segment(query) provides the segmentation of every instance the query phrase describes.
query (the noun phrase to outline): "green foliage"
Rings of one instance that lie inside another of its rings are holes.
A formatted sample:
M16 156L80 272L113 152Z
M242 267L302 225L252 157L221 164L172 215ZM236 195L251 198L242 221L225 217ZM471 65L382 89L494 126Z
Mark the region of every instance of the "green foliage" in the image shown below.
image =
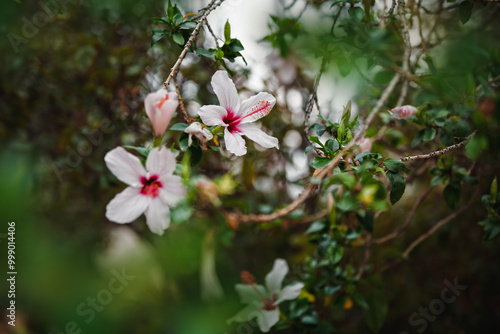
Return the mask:
M155 23L168 26L167 29L157 30L159 29L152 30L152 34L151 47L165 37L172 37L174 42L181 47L183 47L198 23L192 20L188 20L188 16L195 15L191 13L184 16L176 4L172 6L171 1L169 0L167 7L166 15L162 17L154 17L150 20Z

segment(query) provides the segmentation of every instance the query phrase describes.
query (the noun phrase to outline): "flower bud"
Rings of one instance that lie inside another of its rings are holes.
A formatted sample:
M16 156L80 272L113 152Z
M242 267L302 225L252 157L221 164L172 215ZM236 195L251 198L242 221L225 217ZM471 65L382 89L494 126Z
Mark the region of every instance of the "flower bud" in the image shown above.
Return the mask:
M165 89L161 89L156 92L147 95L145 101L145 107L146 113L152 123L154 132L156 137L161 137L165 132L169 124L171 119L177 108L179 103L177 99L177 94L174 92L169 92Z
M413 115L417 114L418 111L416 107L409 105L404 105L406 106L396 107L394 108L389 111L396 119L408 119L412 117Z

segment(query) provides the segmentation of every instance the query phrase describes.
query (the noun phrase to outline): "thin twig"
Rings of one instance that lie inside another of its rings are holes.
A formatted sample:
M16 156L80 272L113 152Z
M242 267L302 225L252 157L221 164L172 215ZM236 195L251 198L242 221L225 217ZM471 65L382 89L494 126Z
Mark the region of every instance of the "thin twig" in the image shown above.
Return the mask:
M458 217L466 211L471 206L479 192L479 186L477 186L473 194L467 204L463 206L457 211L453 213L442 219L426 232L410 244L403 253L402 256L387 264L376 272L380 273L384 272L395 265L400 263L404 260L407 259L412 250L416 247L422 242L431 236L444 225Z
M182 116L185 122L189 123L189 118L186 111L183 101L182 96L179 85L175 76L174 78L173 76L173 80L175 87L179 103L179 106L182 113Z
M365 271L367 265L370 257L371 251L372 240L371 239L371 235L368 235L366 239L364 257L357 274L356 273L355 279L358 280L360 279Z
M218 39L214 33L212 29L210 24L209 23L207 19L205 22L205 23L211 35L213 36L217 50L219 48Z
M384 91L371 112L368 116L364 125L360 127L360 130L354 139L342 148L342 149L332 160L330 164L321 169L317 170L313 176L317 180L321 181L334 169L346 153L347 153L355 146L359 139L363 137L366 131L373 121L376 115L387 101L399 80L400 75L396 74ZM283 208L268 214L252 214L226 213L228 220L237 221L244 223L248 223L252 222L259 223L269 222L287 215L296 209L306 201L319 188L319 184L315 182L316 183L308 183L305 188L298 198Z
M399 1L398 10L402 27L402 33L403 39L405 46L403 60L402 70L407 73L409 72L409 61L411 53L411 43L410 39L408 22L407 22L405 14L405 2L402 0ZM407 78L404 78L399 98L396 105L397 107L401 106L406 98L408 90L408 85L409 83Z
M461 148L466 145L471 138L475 135L476 131L474 131L471 135L461 142L447 147L441 150L432 152L427 154L411 156L400 158L400 161L408 161L420 159L427 159L439 156L447 153L453 150Z
M402 225L396 230L383 237L372 240L374 244L381 244L393 239L397 237L403 233L408 227L410 225L417 210L420 205L430 193L431 192L433 188L432 187L427 189L427 191L422 194L422 195L415 203L407 217L405 223Z
M402 257L407 258L411 251L423 241L430 237L432 235L440 228L447 223L451 221L459 216L463 213L471 206L477 195L479 191L479 187L477 185L473 194L468 203L457 211L441 220L426 232L410 244L410 245L403 253Z
M165 88L167 88L169 84L172 79L177 73L181 63L185 57L191 45L196 38L200 31L201 27L209 14L216 8L222 4L226 0L219 0L218 2L212 1L209 6L205 8L203 13L199 19L198 23L193 31L184 48L179 57L174 65L171 69L170 73L167 79L164 83Z

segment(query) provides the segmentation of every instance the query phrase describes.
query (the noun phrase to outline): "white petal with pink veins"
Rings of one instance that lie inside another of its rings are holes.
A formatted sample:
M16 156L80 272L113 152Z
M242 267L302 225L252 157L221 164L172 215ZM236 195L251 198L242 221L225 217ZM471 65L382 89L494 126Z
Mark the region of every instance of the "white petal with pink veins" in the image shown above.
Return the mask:
M127 187L127 188L115 196L106 207L106 218L113 222L122 224L131 222L138 218L148 207L149 198L140 194L141 188Z
M164 175L159 179L162 184L159 195L162 200L165 203L169 205L174 206L183 198L186 196L186 189L182 183L182 179L178 176L172 175Z
M176 164L175 155L171 151L164 147L158 149L154 149L149 152L146 162L146 167L150 174L151 175L157 174L161 179L161 175L172 174L176 168Z
M121 147L117 147L106 154L104 159L107 166L110 171L121 181L131 186L136 187L141 187L142 185L140 181L141 177L146 175L146 171L140 161L137 157L129 153Z
M276 147L277 148L279 147L279 143L277 138L267 135L265 132L258 128L258 126L254 124L242 124L238 126L238 127L243 135L247 137L258 144L266 148Z
M269 114L276 102L276 100L270 93L262 92L249 98L242 102L240 109L240 113L242 117L241 124L253 122Z
M246 154L247 150L244 140L240 134L236 132L232 133L226 128L224 133L225 145L226 149L230 152L238 156L242 156L242 155Z
M168 228L170 224L170 212L169 207L158 198L151 200L150 204L145 212L146 220L148 226L152 232L159 235L163 234L164 230Z
M207 105L201 107L198 112L204 124L208 126L223 126L227 125L223 122L223 118L227 116L227 110L220 106L211 105Z
M240 108L240 103L238 94L235 86L232 80L228 76L227 72L222 70L218 70L213 76L211 82L214 92L218 98L219 102L222 107L237 114Z

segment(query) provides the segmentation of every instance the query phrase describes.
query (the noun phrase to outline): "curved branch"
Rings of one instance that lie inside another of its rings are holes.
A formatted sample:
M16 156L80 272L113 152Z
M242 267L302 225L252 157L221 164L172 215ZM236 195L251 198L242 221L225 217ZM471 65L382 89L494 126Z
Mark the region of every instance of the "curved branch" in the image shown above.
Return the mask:
M441 155L445 154L453 150L461 148L466 145L471 138L475 135L476 131L474 131L471 135L461 142L447 147L441 150L422 155L409 156L407 157L400 158L400 161L404 162L405 161L415 160L420 159L427 159L435 157Z
M219 0L218 2L212 1L209 6L205 7L204 11L199 20L196 26L184 47L184 48L179 57L174 65L171 69L170 73L167 79L164 83L166 89L172 79L176 74L178 70L181 63L185 57L191 45L196 38L200 31L201 27L209 14L216 8L222 4L226 0Z
M431 192L433 188L431 187L416 201L409 214L408 215L406 220L404 224L402 225L396 230L383 237L381 237L372 241L375 244L381 244L393 239L397 237L403 233L408 227L410 225L417 210L420 205L430 193Z
M332 160L330 164L321 169L316 170L312 177L321 182L337 165L343 157L346 154L355 146L359 139L363 137L366 131L373 121L376 115L387 101L399 80L400 75L396 74L384 91L373 109L368 116L365 123L360 128L360 130L354 139L345 146L342 149ZM285 216L295 210L306 201L309 197L313 195L320 185L317 182L313 183L309 182L306 186L304 190L299 196L298 198L283 208L269 214L253 214L225 213L229 220L234 221L238 221L244 223L254 222L259 223L269 222Z

